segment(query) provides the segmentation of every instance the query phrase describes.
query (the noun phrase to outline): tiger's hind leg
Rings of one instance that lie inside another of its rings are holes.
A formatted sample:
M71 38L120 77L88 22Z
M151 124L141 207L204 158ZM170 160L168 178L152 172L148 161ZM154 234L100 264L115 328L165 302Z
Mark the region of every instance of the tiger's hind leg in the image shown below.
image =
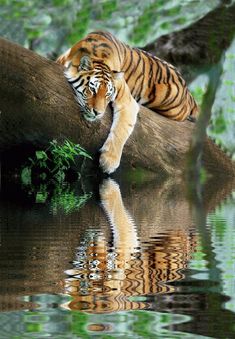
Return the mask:
M118 89L118 93L113 104L113 122L108 137L100 151L101 151L100 161L100 165L103 171L109 174L115 171L119 167L123 148L125 144L133 130L136 122L137 116L139 110L139 106L131 94L128 86L124 79L118 80L116 88Z

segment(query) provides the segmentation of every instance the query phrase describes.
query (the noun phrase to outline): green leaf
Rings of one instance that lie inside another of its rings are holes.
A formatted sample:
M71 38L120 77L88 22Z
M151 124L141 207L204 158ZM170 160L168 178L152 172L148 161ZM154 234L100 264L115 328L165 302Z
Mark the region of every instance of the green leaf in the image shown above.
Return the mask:
M21 172L21 180L24 185L31 185L31 173L32 175L31 171L32 172L30 167L24 167Z
M48 195L48 193L44 191L39 191L38 193L37 191L36 198L36 203L45 203Z
M39 176L42 180L46 180L47 176L48 175L44 172L39 175Z
M45 151L36 151L36 158L39 160L47 160L48 159L47 155Z

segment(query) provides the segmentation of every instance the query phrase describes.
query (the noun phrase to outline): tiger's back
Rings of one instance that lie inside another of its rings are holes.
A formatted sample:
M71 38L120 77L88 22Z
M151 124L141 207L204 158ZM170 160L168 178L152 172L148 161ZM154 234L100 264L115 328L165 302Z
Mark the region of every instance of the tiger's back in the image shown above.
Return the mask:
M120 72L124 72L124 77L127 84L133 97L138 103L148 107L160 114L176 121L182 121L190 117L196 117L198 112L198 108L196 103L188 89L184 80L176 69L170 64L144 51L137 48L132 48L120 41L111 34L107 32L94 32L89 34L82 40L77 43L65 53L58 58L58 62L68 66L70 71L71 76L76 76L78 67L81 59L85 54L96 60L100 60L112 70Z

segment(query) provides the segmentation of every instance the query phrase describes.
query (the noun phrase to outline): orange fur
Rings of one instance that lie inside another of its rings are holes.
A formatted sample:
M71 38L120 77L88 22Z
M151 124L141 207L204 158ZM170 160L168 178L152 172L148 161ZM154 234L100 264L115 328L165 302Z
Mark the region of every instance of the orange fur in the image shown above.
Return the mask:
M114 109L114 121L109 136L101 150L100 164L105 172L110 173L116 170L120 163L123 146L132 132L135 124L139 108L137 103L145 105L160 114L177 121L183 121L189 117L196 117L198 110L197 105L187 87L185 82L177 70L170 64L148 53L137 48L132 48L118 40L111 34L107 32L92 32L59 57L56 61L67 67L66 75L72 83L82 76L86 81L86 87L81 90L85 92L89 87L89 81L98 66L98 71L99 85L91 95L90 91L87 95L85 111L87 112L87 118L90 122L96 119L95 114L97 114L97 118L101 118L105 112L107 105L112 101ZM115 97L112 99L106 97L108 80L115 90Z

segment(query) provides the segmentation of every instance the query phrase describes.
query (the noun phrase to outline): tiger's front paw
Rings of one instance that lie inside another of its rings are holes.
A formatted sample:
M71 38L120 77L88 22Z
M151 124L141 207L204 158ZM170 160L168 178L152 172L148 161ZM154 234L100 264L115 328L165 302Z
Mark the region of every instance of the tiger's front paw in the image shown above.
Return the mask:
M100 162L100 166L105 173L110 174L112 173L119 167L120 163L120 156L116 154L113 152L100 149L102 153L101 153L99 161Z

